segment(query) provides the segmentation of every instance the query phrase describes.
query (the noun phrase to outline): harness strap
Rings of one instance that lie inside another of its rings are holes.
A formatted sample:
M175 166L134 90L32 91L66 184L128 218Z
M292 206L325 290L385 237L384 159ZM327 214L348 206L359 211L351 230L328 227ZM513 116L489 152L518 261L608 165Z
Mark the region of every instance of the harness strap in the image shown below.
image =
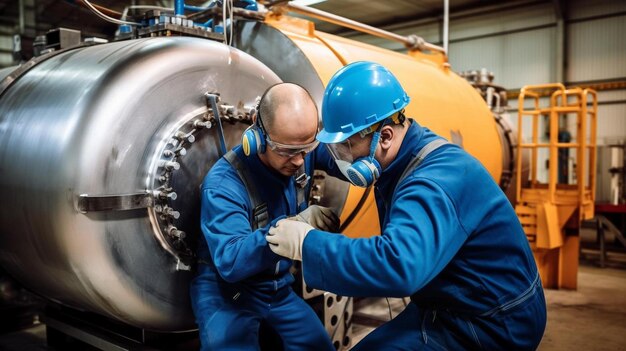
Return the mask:
M400 184L414 169L418 167L425 158L432 152L444 145L449 144L449 142L443 139L437 139L432 141L422 148L416 155L409 163L400 177L397 184ZM394 191L395 194L395 188Z
M411 160L404 170L400 177L396 183L396 186L391 194L391 198L385 198L385 205L388 210L389 208L389 204L391 199L395 194L400 183L417 168L429 154L444 145L449 144L449 142L444 139L437 139L430 142L421 149Z
M296 211L300 212L302 209L304 203L306 206L306 187L311 177L306 173L305 167L306 161L296 172L294 176L297 202L296 205Z
M245 187L253 209L252 212L252 229L255 230L268 224L269 219L267 203L263 202L255 185L252 175L247 167L241 161L234 151L231 150L224 155L225 158L237 172Z

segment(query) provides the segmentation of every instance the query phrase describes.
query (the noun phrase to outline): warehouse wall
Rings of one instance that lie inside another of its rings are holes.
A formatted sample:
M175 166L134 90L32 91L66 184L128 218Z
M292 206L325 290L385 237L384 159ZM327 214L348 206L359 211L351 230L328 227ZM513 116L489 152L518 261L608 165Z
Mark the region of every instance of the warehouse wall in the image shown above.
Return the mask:
M620 89L598 91L598 141L601 146L626 140L626 55L626 1L596 0L592 1L571 0L562 2L566 8L556 9L553 1L514 1L461 13L451 13L449 35L449 60L456 73L485 67L495 74L494 82L510 90L515 90L530 84L541 84L559 81L571 85L584 85L592 83L621 83ZM424 19L410 23L399 24L386 28L398 34L418 34L430 42L442 45L442 18ZM609 197L608 183L608 147L601 147L599 152L598 201L607 201ZM371 43L400 51L405 49L400 44L364 35L352 35L351 38ZM517 124L516 101L510 101L512 121ZM540 179L547 179L544 162L539 162ZM574 119L566 122L573 128Z
M13 37L12 32L13 28L8 26L0 26L0 67L4 67L9 66L13 64L13 53L12 55L13 47Z

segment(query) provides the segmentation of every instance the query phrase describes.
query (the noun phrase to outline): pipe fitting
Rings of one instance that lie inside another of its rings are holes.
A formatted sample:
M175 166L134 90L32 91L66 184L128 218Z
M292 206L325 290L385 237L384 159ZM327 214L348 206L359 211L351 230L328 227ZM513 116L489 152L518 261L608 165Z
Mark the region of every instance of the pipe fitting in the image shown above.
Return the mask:
M413 34L407 36L407 42L405 42L405 45L408 49L413 50L423 50L425 45L425 40L421 37L417 35Z

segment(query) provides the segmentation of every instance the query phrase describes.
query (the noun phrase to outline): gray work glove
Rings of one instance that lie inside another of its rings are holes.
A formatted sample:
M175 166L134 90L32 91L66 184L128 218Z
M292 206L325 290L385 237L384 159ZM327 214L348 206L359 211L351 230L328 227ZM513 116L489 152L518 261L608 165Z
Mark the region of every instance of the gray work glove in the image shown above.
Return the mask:
M314 228L306 222L296 220L284 219L277 222L276 226L270 228L267 236L265 237L271 250L276 254L293 260L302 260L302 244L307 234Z
M335 233L339 232L340 226L340 222L338 216L329 208L316 205L312 205L295 216L288 219L296 220L307 223L317 229Z

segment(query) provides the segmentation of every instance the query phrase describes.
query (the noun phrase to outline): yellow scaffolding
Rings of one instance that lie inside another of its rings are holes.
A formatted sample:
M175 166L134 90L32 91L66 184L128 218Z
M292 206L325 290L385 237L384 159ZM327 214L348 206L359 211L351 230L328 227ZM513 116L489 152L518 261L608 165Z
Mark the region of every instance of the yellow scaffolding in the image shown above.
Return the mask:
M548 84L522 87L518 100L518 134L516 178L517 201L515 209L529 241L537 263L544 287L576 289L579 252L579 233L581 221L594 217L594 207L596 180L596 157L597 95L594 90L577 88L567 89L561 84ZM559 149L576 149L576 163L575 182L558 183ZM576 132L572 142L559 142L558 137L560 115L576 116ZM542 148L549 150L547 183L539 180L537 172L539 152ZM540 116L547 116L545 125L549 130L548 142L540 142L539 133ZM524 154L530 152L530 179L522 179L522 159ZM532 118L530 142L523 142L523 121L528 117ZM547 107L540 106L541 91L551 90L549 103ZM530 107L524 106L529 102Z

